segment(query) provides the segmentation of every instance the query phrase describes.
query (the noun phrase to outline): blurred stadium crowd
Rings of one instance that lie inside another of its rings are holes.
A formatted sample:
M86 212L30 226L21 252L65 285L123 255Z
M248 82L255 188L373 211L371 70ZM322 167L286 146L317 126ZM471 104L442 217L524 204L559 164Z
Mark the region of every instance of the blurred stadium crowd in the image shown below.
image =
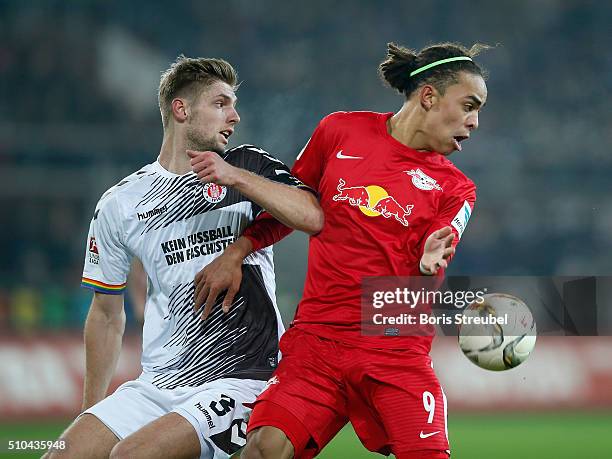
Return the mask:
M255 143L291 164L321 117L336 110L396 111L402 99L380 83L375 70L390 40L418 49L431 42L450 40L471 44L477 41L500 46L481 56L490 73L488 103L481 115L481 130L452 159L479 185L478 207L450 272L471 274L548 275L610 274L612 211L612 156L607 149L612 141L612 121L608 98L612 88L612 58L609 50L612 3L573 0L476 2L417 1L405 2L328 1L318 0L292 4L280 1L174 2L106 2L89 0L78 2L42 1L0 1L0 196L3 215L0 233L0 329L27 333L38 330L81 326L92 294L79 288L87 226L100 193L133 170L156 159L161 139L161 125L156 105L156 88L160 74L178 54L224 57L237 67L243 82L238 95L242 122L231 144ZM277 260L284 271L277 290L288 315L299 297L306 261L306 238L294 238L290 249L279 248Z

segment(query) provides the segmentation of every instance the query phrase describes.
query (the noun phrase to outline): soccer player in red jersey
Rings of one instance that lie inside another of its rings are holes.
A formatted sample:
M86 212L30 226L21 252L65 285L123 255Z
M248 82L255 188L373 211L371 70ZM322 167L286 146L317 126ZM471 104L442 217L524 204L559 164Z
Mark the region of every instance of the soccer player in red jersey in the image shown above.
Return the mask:
M364 336L361 332L361 282L365 276L396 276L443 275L473 210L476 197L474 184L447 159L478 128L478 115L488 96L482 68L472 60L484 46L476 45L469 50L458 44L445 43L426 47L418 53L390 43L386 60L380 64L380 74L387 84L406 97L398 113L338 112L324 118L299 156L291 172L318 193L325 216L324 230L310 238L308 269L303 296L291 327L281 339L282 360L256 403L248 426L248 439L242 458L313 458L349 420L366 449L401 458L447 458L450 454L446 422L446 399L429 359L432 336ZM289 232L273 219L261 219L246 230L242 238L197 276L196 305L234 284L244 255L278 240Z

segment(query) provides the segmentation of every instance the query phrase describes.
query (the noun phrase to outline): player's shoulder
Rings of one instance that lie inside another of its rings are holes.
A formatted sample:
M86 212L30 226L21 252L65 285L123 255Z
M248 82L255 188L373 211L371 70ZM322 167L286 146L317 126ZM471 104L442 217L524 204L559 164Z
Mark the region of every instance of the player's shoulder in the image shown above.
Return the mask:
M439 159L440 165L443 166L445 177L445 182L451 186L456 191L454 192L464 194L467 193L475 193L477 188L474 182L450 160L440 154Z
M385 114L369 111L337 111L339 112L334 112L324 117L321 121L320 125L327 127L342 127L347 126L354 127L355 124L369 124L378 122Z
M109 188L102 194L96 206L96 213L102 209L110 206L114 206L116 202L122 201L127 195L132 194L137 191L138 185L142 185L152 180L158 175L155 166L155 162L144 166L140 169L125 177Z
M338 111L330 114L323 118L325 120L332 123L335 122L339 122L340 123L350 121L372 121L380 119L384 114L376 112L370 111Z
M232 164L249 168L248 165L270 163L270 162L281 163L283 162L267 151L257 146L250 144L245 144L226 150L224 156L225 160Z
M254 155L273 156L265 150L257 146L250 144L243 144L232 148L225 151L224 156L226 157L240 155Z

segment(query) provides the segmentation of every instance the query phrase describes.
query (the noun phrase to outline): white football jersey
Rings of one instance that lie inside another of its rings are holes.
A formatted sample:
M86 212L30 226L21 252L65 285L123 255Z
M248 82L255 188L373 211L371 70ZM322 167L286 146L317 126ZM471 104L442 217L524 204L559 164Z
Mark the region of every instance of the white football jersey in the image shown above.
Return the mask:
M279 361L278 340L284 330L275 299L275 281L271 246L253 253L244 261L242 284L229 313L224 315L218 302L205 323L193 311L194 276L234 241L263 209L232 188L200 182L193 172L181 176L167 171L156 161L125 178L102 196L95 210L88 236L82 285L104 294L120 294L124 291L132 257L140 258L148 277L148 283L143 334L142 372L140 379L150 382L161 388L195 386L220 378L268 379ZM248 144L227 151L223 157L229 163L283 184L310 189L291 174L284 164L264 151Z

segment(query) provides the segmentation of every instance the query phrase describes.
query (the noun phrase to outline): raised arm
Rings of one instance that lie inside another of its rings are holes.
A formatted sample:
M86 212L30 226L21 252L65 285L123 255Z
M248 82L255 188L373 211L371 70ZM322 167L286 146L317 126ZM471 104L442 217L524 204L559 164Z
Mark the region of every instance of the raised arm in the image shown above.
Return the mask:
M274 217L287 226L311 234L317 234L323 227L324 219L323 212L314 194L303 189L275 182L243 169L233 166L222 159L216 152L199 152L188 150L193 170L203 182L232 187L267 211Z
M286 195L284 200L277 194L268 194L273 190L261 188L250 189L256 182L240 186L246 191L240 191L248 197L247 193L256 193L257 200L253 194L252 199L269 212L260 214L251 225L246 228L242 236L221 255L196 275L195 284L194 310L198 311L205 304L202 316L203 321L208 316L219 293L227 290L222 307L224 311L228 311L242 279L242 260L252 252L276 243L291 233L292 228L299 229L312 235L322 230L324 222L324 215L313 192L318 193L318 185L323 172L325 151L323 147L327 142L324 126L326 121L322 121L298 156L291 172L287 169L285 173L289 174L302 185L306 186L310 191L293 187L293 191L306 193L310 196L299 198L307 203L308 208L298 208L287 199L290 195ZM193 166L197 156L199 166L192 167L200 178L212 181L206 166L213 160L204 160L199 158L197 152L190 152ZM282 194L286 188L280 188ZM284 173L274 168L276 172ZM296 221L301 224L293 225ZM258 202L261 197L264 201Z

